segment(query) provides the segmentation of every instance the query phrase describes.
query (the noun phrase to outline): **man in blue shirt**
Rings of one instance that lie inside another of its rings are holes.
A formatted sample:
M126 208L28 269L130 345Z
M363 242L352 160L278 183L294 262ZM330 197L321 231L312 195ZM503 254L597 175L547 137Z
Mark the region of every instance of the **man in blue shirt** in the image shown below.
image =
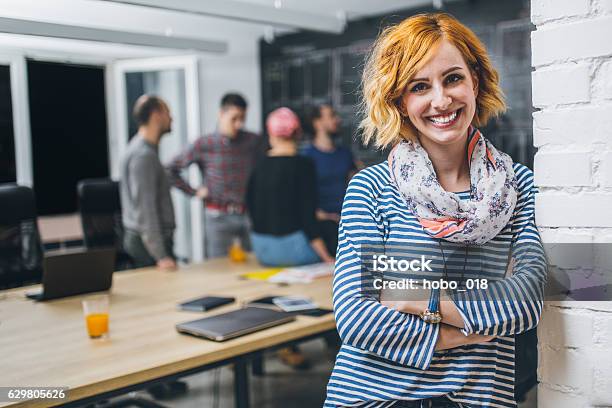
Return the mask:
M314 161L317 173L318 195L317 218L321 223L322 235L330 253L335 254L337 245L338 224L344 196L348 182L357 169L353 156L350 150L344 147L335 145L333 137L338 131L340 123L340 118L331 106L326 104L315 106L310 113L310 122L313 132L312 144L304 149L303 155L310 158Z

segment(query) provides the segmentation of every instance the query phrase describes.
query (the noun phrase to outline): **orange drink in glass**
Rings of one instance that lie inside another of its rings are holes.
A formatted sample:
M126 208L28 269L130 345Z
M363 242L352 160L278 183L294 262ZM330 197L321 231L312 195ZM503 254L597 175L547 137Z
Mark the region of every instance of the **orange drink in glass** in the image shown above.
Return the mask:
M240 263L241 262L245 262L247 258L247 253L242 247L241 243L240 238L234 238L232 244L229 249L228 254L231 261Z
M108 295L104 295L82 300L87 330L90 338L104 338L108 336L109 330L109 304Z

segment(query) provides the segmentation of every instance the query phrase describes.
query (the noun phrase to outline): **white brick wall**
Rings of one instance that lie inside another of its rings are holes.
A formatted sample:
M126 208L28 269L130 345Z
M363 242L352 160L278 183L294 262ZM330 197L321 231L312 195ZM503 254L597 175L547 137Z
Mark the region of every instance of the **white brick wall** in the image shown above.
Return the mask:
M570 302L549 302L545 307L545 317L539 327L540 348L539 363L539 376L541 381L538 393L538 408L608 407L612 396L612 367L609 363L609 356L612 345L612 319L609 311L597 310L599 306L596 301L574 308Z
M547 349L558 349L564 347L569 347L578 348L589 347L593 341L593 318L588 312L570 310L552 307L547 307L546 312L546 319L542 319L539 330L540 336L548 339L547 344ZM551 366L543 363L542 368L549 370Z
M532 79L533 97L533 103L534 107L540 107L559 104L564 104L586 102L590 101L590 91L591 79L590 66L587 64L573 64L568 67L549 69L542 69L533 73ZM563 86L558 86L558 84L566 84L571 83L571 87Z
M551 23L552 27L545 27L549 24L543 24L542 29L532 33L532 64L537 65L549 64L561 61L572 61L578 59L585 59L612 54L612 42L605 40L612 37L612 16L608 16L585 19L577 22L565 23L561 22ZM562 0L561 3L574 0ZM540 0L534 0L535 4Z
M538 401L548 401L545 406L538 402L538 408L546 406L547 407L588 407L588 399L587 397L574 394L567 390L563 390L559 391L552 388L544 388L540 387L538 391Z
M612 0L601 0L601 10L605 13L612 13Z
M612 152L606 152L602 158L602 164L600 169L601 175L601 181L603 186L608 188L612 187Z
M544 106L541 111L534 113L534 143L537 148L547 144L554 145L567 145L573 143L582 146L606 142L610 136L610 129L612 129L612 103L593 103L574 107L561 107L557 109ZM533 92L546 92L548 91L536 88ZM557 84L557 86L572 86L567 84Z
M606 61L601 67L598 73L597 77L594 81L595 92L601 94L601 99L612 99L612 61ZM612 0L609 1L612 3Z
M547 21L574 16L587 15L590 9L590 0L572 0L568 1L558 0L542 0L538 1L533 1L531 9L531 17L534 24L541 24Z
M568 153L567 151L555 152L548 152L544 151L537 155L534 163L535 181L538 186L590 186L593 184L592 171L592 152L584 152Z
M612 210L612 193L603 193L581 192L575 193L571 190L567 192L562 191L549 191L545 188L541 188L542 193L536 196L536 220L539 226L552 228L563 227L571 227L612 228L612 218L610 214Z
M539 149L535 159L535 180L540 192L536 198L536 219L543 238L547 242L612 242L612 0L532 0L532 20L537 29L532 33L533 105L540 110L534 114L534 143ZM551 302L546 303L539 330L540 342L538 408L612 407L612 302ZM548 254L563 264L563 254Z

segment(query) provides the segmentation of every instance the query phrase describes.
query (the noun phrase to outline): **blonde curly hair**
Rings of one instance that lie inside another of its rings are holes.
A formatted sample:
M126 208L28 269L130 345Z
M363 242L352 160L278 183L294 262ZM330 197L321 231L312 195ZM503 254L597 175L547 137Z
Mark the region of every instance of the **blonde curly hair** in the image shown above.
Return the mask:
M477 76L478 90L476 101L476 111L472 124L478 127L486 124L490 118L498 115L506 110L503 93L499 85L499 75L493 67L484 45L472 31L450 15L445 13L416 14L406 19L399 24L386 28L378 37L366 62L362 78L363 99L362 104L363 119L360 124L363 134L363 139L366 144L373 142L378 149L393 146L404 139L414 140L417 136L417 131L407 117L402 113L401 100L408 83L427 62L442 40L447 40L459 50L473 75Z

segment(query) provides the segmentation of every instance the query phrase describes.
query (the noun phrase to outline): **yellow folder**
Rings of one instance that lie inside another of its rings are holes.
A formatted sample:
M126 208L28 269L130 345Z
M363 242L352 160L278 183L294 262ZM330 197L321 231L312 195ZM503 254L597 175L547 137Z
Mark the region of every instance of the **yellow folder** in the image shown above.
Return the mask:
M286 268L271 268L245 273L239 276L244 279L259 280L264 281L268 280L270 277L275 275L281 271Z

